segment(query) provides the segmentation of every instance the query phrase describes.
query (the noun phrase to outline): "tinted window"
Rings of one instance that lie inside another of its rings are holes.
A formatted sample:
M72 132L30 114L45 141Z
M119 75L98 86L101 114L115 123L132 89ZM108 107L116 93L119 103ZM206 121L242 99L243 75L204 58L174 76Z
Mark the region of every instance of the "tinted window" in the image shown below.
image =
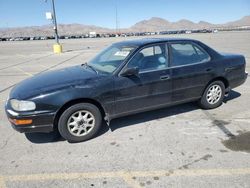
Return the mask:
M173 43L175 44L170 44L170 48L172 53L172 66L188 65L189 64L199 63L208 61L210 58L209 56L204 50L197 46L193 44L185 43Z
M152 70L163 69L167 67L167 60L168 58L166 56L166 46L164 45L157 45L155 46L147 47L143 49L134 56L131 60L128 65L128 67L138 67L140 72L143 71Z

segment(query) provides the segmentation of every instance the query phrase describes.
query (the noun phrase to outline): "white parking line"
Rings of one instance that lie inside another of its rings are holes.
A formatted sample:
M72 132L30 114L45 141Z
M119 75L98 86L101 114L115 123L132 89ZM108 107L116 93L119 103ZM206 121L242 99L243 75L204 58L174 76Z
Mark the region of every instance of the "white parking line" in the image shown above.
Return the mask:
M17 67L13 67L16 69L29 76L33 76L34 75L30 73L25 71L22 69L16 66Z

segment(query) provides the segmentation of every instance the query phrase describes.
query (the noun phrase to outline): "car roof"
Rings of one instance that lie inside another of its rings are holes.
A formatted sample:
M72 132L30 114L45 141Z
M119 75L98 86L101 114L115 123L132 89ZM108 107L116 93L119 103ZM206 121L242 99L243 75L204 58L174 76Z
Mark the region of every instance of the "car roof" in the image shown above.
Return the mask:
M178 38L144 38L142 39L126 40L124 41L115 43L115 44L125 46L137 46L139 47L151 44L163 42L179 42L186 41L191 42L195 42L197 41L192 39Z

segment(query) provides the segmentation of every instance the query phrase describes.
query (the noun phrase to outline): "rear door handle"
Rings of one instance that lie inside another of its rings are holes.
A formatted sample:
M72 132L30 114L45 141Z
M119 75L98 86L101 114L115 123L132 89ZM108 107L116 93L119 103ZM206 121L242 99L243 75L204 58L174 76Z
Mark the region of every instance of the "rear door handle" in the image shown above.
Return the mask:
M168 75L162 75L164 76L160 76L161 81L162 80L166 80L170 79L170 76Z
M237 69L237 67L229 67L225 68L225 70L226 72L231 71Z
M207 67L206 72L210 72L214 69L211 68L208 68Z

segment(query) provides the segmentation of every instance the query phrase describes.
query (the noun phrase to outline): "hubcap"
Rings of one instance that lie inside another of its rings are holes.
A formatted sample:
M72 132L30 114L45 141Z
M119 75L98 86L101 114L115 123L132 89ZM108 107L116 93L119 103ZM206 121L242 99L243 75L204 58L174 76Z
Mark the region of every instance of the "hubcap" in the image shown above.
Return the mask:
M94 127L95 123L95 119L92 113L88 111L84 110L82 110L76 112L70 116L67 123L67 127L69 131L72 135L80 137L81 136L87 135Z
M212 104L216 104L220 99L222 95L222 91L221 86L217 85L213 85L208 89L206 98L208 103L214 105Z

